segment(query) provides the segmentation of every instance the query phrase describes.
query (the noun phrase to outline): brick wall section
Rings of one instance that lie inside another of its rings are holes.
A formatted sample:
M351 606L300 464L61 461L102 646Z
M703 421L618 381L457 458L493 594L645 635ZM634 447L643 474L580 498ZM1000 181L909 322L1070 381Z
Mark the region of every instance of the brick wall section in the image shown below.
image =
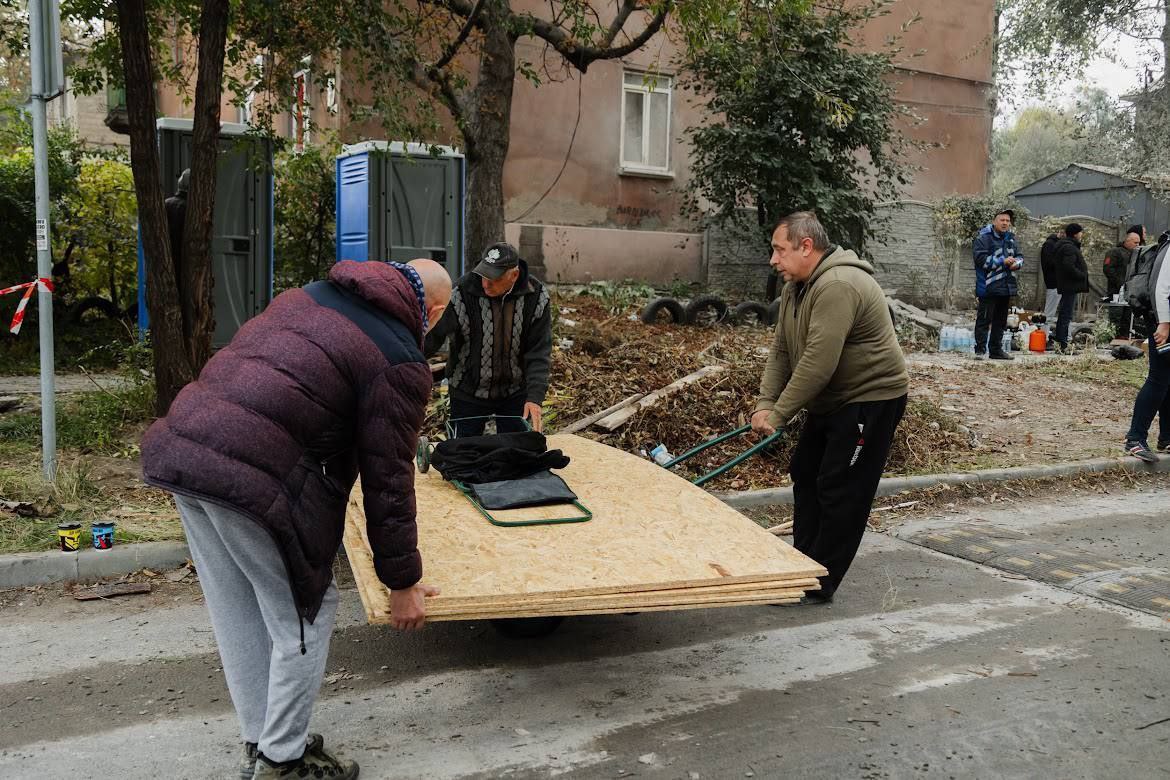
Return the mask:
M932 204L909 200L883 204L877 210L882 224L878 229L879 240L874 243L871 250L879 283L898 298L923 308L971 309L975 307L975 273L970 239L958 244L935 235ZM769 271L768 250L756 233L734 226L711 226L706 230L704 249L708 271L708 286L727 295L733 302L762 299ZM1017 234L1025 260L1025 267L1018 275L1020 294L1013 303L1025 308L1043 308L1044 292L1039 262L1039 250L1047 234L1041 221L1029 219L1017 226ZM1085 255L1091 278L1099 287L1105 288L1100 258ZM1107 234L1117 230L1117 225L1077 216L1076 221ZM1082 296L1081 314L1091 313L1093 295Z
M704 258L707 271L707 286L712 290L727 296L729 300L736 303L749 300L764 301L768 277L771 272L769 265L770 249L762 230L754 226L755 214L753 210L744 217L749 221L748 227L731 223L709 226L704 235Z

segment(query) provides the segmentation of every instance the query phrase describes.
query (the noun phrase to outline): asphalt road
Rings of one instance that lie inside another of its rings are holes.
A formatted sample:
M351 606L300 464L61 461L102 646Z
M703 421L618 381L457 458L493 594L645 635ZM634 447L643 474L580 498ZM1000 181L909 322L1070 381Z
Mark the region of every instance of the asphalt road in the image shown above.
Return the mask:
M829 607L764 607L572 619L544 640L508 640L483 624L437 624L412 637L365 625L356 592L345 590L327 678L313 724L337 750L359 760L366 778L568 778L977 777L1145 778L1170 776L1170 605L1159 607L1158 582L1170 587L1170 491L1128 491L1092 498L962 510L908 524L894 536L870 535L839 596ZM86 603L28 595L0 612L0 778L229 778L234 771L238 734L198 589L180 584L147 596ZM1077 580L1030 573L1014 552L981 564L925 546L973 532L1059 552L1077 569ZM1139 583L1143 607L1126 606L1122 574Z

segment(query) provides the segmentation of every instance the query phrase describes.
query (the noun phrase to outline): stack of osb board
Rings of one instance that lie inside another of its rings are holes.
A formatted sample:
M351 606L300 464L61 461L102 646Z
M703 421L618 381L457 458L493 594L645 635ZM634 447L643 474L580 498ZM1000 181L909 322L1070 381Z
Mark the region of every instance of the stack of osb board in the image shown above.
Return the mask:
M490 524L459 490L434 471L416 474L419 546L424 563L424 582L441 588L441 595L427 600L427 620L432 621L640 612L796 602L807 590L815 590L825 569L700 488L649 461L573 434L551 436L547 446L564 450L572 462L559 472L594 516L588 523L505 527ZM391 618L389 593L376 577L367 538L360 482L350 496L344 542L369 621L386 624ZM572 507L557 506L492 512L499 521L565 516Z

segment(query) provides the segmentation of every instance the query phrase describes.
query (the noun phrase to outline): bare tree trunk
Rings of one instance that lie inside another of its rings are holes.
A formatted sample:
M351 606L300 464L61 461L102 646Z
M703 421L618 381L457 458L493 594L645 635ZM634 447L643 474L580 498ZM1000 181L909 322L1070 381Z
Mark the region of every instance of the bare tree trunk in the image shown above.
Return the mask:
M182 315L168 236L155 127L156 109L154 93L155 74L151 60L151 51L144 0L116 0L123 62L127 115L131 142L131 163L138 207L139 229L143 244L147 271L147 302L151 328L158 414L165 414L180 389L195 377L184 345Z
M229 0L204 0L200 20L192 145L191 174L183 238L182 288L187 293L182 299L183 327L191 369L197 374L210 357L214 318L213 283L211 249L217 179L223 72L230 7Z
M467 152L468 176L468 193L466 209L468 229L466 240L468 263L472 265L488 245L504 240L503 172L509 145L511 108L516 67L515 56L515 38L508 25L510 10L506 0L487 0L481 16L485 24L478 80L471 97L467 124L464 130Z

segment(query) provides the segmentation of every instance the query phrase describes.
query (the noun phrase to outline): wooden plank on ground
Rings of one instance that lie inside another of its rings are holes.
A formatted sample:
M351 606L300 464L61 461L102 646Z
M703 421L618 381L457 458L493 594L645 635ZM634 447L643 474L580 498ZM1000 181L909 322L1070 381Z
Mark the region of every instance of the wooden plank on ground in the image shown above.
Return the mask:
M630 396L615 404L603 410L580 419L561 430L558 433L568 434L575 433L586 428L595 422L642 399L645 394L639 393Z
M103 599L127 595L146 594L152 592L152 586L148 583L114 583L105 585L100 585L89 589L77 591L74 595L75 600L85 601Z
M647 395L637 402L617 411L612 414L597 421L596 425L609 431L614 431L641 410L655 405L662 399L678 392L687 386L704 378L725 371L725 366L713 365L704 367L662 388Z

